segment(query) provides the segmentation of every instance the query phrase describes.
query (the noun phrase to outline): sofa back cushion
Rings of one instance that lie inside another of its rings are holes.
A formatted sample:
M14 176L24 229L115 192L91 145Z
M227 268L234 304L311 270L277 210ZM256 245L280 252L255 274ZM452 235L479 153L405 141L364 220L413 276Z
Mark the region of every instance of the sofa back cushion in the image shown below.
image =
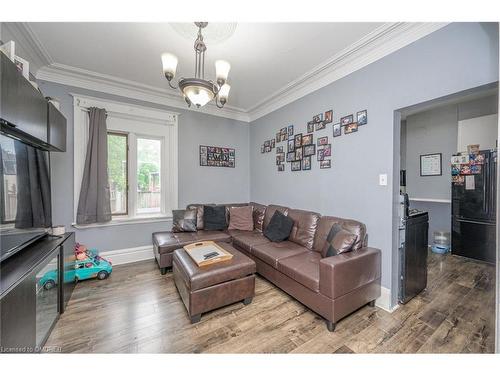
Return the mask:
M223 230L227 229L226 206L212 206L204 205L204 214L203 218L204 222L204 230Z
M187 205L186 209L197 209L197 230L203 230L204 228L204 219L203 221L204 213L204 204L188 204L190 205ZM215 206L215 204L205 204L206 205Z
M172 232L197 232L197 209L187 209L185 210L172 210L173 217L172 224Z
M352 251L358 250L365 245L366 227L363 223L353 220L329 216L322 216L319 220L314 240L313 251L321 252L325 245L329 233L334 224L340 224L343 229L357 236L352 247Z
M250 202L249 205L253 207L253 213L254 229L261 232L263 231L263 223L266 210L266 206L260 204L255 202Z
M313 249L314 239L318 224L321 215L315 212L308 211L295 209L288 209L288 216L293 220L294 224L290 235L289 240L294 242L311 250Z
M273 242L281 242L289 238L291 232L293 227L293 220L279 211L280 210L275 210L274 214L269 223L264 230L264 236Z
M235 229L233 230L253 231L254 227L253 218L253 206L243 206L241 207L229 207L229 225L228 229L230 230Z
M225 204L217 204L217 206L225 206L226 212L226 220L228 224L230 221L230 208L233 207L241 207L248 206L248 203L229 203Z
M289 208L283 206L275 205L270 205L266 207L265 215L264 213L263 230L264 230L270 222L274 214L277 210L282 213L286 216L288 213Z

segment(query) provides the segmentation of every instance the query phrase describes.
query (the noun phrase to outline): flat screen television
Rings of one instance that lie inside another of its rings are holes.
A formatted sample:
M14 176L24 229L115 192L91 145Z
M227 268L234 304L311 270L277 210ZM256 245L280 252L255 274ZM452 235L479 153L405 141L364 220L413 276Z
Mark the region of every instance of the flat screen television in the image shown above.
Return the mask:
M0 250L0 263L40 238L45 236L52 225L51 206L49 156L47 152L4 134L0 134Z

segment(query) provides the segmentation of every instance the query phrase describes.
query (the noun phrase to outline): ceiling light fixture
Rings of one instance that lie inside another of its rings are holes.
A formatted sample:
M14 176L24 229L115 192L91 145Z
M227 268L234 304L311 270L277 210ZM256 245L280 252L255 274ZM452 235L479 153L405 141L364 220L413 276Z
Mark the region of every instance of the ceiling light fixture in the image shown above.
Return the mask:
M189 108L193 103L198 109L215 98L215 103L218 108L223 108L227 101L229 93L230 87L226 82L230 68L230 64L226 61L222 60L215 61L216 75L216 82L205 79L205 70L204 66L205 60L205 52L207 48L203 40L202 31L208 24L208 22L194 22L198 29L198 36L194 43L195 55L195 78L180 78L178 82L178 88L171 84L177 69L178 60L175 55L168 53L163 53L161 57L162 58L163 72L171 88L175 89L179 88Z

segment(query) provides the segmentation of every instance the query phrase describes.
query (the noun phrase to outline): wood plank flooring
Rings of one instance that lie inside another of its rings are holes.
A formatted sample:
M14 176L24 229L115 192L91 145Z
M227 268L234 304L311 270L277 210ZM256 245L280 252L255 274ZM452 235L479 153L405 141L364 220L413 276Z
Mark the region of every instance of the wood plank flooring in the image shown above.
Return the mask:
M60 347L62 352L99 353L373 353L492 353L494 349L494 329L495 271L493 266L451 255L442 256L430 253L428 268L428 288L417 297L391 314L379 308L366 306L339 322L334 333L327 332L323 319L262 278L257 277L255 298L249 306L238 303L203 315L200 323L191 325L170 274L161 276L154 260L115 267L112 276L106 281L91 280L79 283L65 312L56 325L47 343L46 347Z

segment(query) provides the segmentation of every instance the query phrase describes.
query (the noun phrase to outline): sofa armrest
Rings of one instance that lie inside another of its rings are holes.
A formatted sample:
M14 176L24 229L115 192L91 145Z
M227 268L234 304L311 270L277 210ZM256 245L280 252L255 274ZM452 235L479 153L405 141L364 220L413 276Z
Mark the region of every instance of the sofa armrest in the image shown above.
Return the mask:
M381 251L374 248L364 247L358 250L320 259L320 279L319 284L320 292L324 295L334 299L350 292L360 287L380 278L381 272Z

